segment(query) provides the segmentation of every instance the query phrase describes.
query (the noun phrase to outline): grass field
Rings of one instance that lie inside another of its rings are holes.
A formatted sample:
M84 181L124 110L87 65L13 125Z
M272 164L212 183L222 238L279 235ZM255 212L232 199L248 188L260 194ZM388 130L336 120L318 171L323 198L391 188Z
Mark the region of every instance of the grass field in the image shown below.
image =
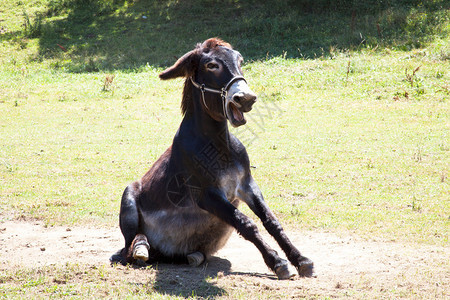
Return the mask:
M449 64L449 10L444 1L432 1L424 7L397 7L355 14L334 10L320 14L316 12L302 12L302 6L290 10L283 4L257 4L247 1L188 1L99 1L86 5L90 1L16 1L0 0L0 220L40 220L49 225L117 226L120 195L126 185L141 176L170 144L182 117L179 108L182 80L163 82L158 79L158 73L199 42L210 36L219 36L232 43L247 59L244 71L251 87L259 96L259 102L250 114L247 127L234 132L247 144L254 175L272 209L288 228L304 231L332 232L341 235L354 235L365 239L416 244L447 246L450 219ZM102 270L95 270L94 280L100 280Z

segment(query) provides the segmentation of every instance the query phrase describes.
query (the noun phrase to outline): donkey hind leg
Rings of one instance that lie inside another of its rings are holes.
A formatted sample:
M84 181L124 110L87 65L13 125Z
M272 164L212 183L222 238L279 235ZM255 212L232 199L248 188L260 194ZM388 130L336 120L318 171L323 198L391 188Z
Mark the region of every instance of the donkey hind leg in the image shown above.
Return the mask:
M149 252L150 246L148 243L147 238L145 235L141 234L137 234L134 239L130 248L129 247L129 252L130 252L128 256L131 257L136 260L146 262L149 258Z
M246 202L254 213L259 217L267 231L273 236L281 248L286 254L289 260L296 268L299 275L307 277L315 277L313 262L309 258L302 256L299 250L294 246L285 233L281 225L269 208L265 202L261 192L255 182L252 180L250 184L251 192L248 193L251 199L246 199Z
M120 228L125 240L125 247L121 250L120 250L109 259L113 263L120 263L122 264L133 263L134 260L132 255L133 251L131 247L135 238L138 234L139 228L139 214L137 205L136 200L139 194L140 190L140 186L139 182L135 182L127 187L124 192L122 197L120 211Z
M147 237L143 234L137 234L128 250L127 257L127 262L135 264L139 266L146 266L149 259L149 255L150 245L148 244Z
M279 257L276 251L270 248L268 244L264 242L259 232L255 223L241 212L229 202L221 191L211 188L199 203L200 207L218 217L235 228L240 235L254 244L258 249L262 255L267 266L277 275L279 279L289 279L295 275L289 268L289 262Z

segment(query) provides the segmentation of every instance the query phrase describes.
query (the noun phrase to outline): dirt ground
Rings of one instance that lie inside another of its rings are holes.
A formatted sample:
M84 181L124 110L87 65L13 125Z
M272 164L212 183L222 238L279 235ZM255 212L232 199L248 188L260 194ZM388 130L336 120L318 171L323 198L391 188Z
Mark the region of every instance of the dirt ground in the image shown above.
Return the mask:
M253 290L256 295L262 294L277 298L349 298L409 298L450 299L450 265L448 248L422 245L409 245L392 242L372 242L350 237L343 238L329 233L314 232L304 233L288 232L288 234L303 254L314 261L317 278L300 278L296 277L292 280L280 281L267 269L260 254L253 245L234 233L227 245L205 264L197 268L172 265L158 265L157 272L154 272L155 290L166 294L191 296L193 291L200 296L209 296L239 295L239 289L243 289L251 295ZM122 236L118 228L108 229L52 227L46 228L38 223L9 221L0 224L0 270L20 266L25 266L33 268L77 262L92 265L109 264L108 260L111 254L123 246ZM143 277L148 282L148 269L131 269L133 273L131 280L138 281ZM129 274L129 268L119 267L118 272L123 272ZM272 239L266 235L266 240L277 249ZM215 278L212 283L204 278Z

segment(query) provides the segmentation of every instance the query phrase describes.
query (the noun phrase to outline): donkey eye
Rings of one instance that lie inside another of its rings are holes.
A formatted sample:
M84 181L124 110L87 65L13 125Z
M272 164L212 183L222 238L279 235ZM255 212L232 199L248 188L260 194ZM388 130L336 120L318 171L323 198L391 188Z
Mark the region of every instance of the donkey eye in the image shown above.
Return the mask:
M239 71L243 74L242 67L243 60L241 57L238 62L238 67Z
M219 65L217 63L209 62L211 63L207 63L206 67L208 68L206 69L214 70L219 68Z

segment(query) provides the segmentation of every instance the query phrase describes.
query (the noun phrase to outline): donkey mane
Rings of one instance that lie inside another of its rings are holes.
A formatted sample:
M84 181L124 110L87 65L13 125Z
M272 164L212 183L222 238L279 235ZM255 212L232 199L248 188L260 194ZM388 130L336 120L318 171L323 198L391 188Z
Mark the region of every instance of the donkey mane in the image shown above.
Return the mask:
M187 115L189 116L193 114L194 107L192 94L192 90L193 86L191 81L187 78L184 83L183 93L182 97L181 106L181 111L183 116Z
M194 76L196 71L198 67L200 55L202 53L207 53L212 50L220 46L226 47L232 49L232 46L228 43L218 38L210 38L202 43L198 43L192 53L194 56L194 67L191 74L187 74L186 79L184 84L182 100L181 105L182 116L188 115L188 116L193 114L194 106L192 96L192 90L193 86L189 78L190 76Z

